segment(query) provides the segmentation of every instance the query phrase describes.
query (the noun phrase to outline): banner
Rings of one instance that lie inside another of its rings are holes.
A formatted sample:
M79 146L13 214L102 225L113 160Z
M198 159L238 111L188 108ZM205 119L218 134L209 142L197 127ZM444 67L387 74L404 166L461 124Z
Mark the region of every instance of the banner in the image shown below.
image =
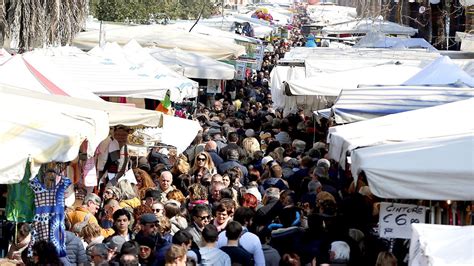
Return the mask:
M214 80L208 79L207 86L207 91L206 89L207 94L217 94L222 93L222 91L221 80Z
M379 233L380 237L387 238L394 238L411 239L411 223L425 223L425 207L421 206L405 204L382 202L380 206L379 225Z

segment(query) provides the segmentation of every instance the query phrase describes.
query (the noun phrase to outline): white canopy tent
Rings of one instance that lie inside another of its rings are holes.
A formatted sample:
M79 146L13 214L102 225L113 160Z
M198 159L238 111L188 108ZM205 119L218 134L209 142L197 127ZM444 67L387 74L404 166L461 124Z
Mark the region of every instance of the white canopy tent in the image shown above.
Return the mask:
M25 57L26 56L18 54L1 64L0 65L0 83L18 87L27 88L34 91L51 94L52 93L59 93L82 99L92 100L100 102L104 102L98 96L87 90L82 89L80 90L74 89L69 86L64 86L60 89L63 93L56 89L56 85L43 75L41 70L32 65Z
M211 58L199 55L199 54L188 52L176 48L174 49L155 49L151 51L151 55L158 61L179 73L183 73L184 76L191 78L225 80L233 79L235 74L235 69L232 65L215 60Z
M107 126L111 126L122 125L135 128L142 127L158 127L160 126L163 114L159 112L143 109L131 107L121 104L103 101L99 102L60 95L54 95L32 91L25 89L2 84L0 88L0 93L14 95L20 97L31 97L45 105L60 103L66 103L69 105L82 108L106 112L108 116L108 121Z
M201 34L206 35L212 37L218 37L226 40L231 43L235 43L236 40L243 42L257 44L263 43L258 39L253 38L237 34L233 32L223 30L216 28L210 27L200 23L196 24L193 28L194 21L181 21L174 24L168 26L173 27L179 30L189 31L192 27L192 32Z
M457 65L447 56L442 56L444 57L440 57L424 68L418 73L403 83L403 84L408 85L422 85L431 84L429 85L446 84L455 83L459 82L464 83L474 88L474 78L467 73Z
M336 23L345 22L349 20L353 19L357 16L357 12L355 7L350 7L334 5L326 4L320 4L318 5L308 5L307 10L310 18L318 25L322 25L324 26Z
M245 53L245 48L234 43L230 43L226 40L215 36L210 36L179 30L175 28L162 25L121 26L117 25L105 25L105 34L107 42L115 42L120 45L124 45L134 39L144 47L158 47L166 49L178 48L185 51L197 53L201 55L210 57L219 60L230 59L235 58ZM79 33L75 38L73 42L74 45L83 49L91 49L99 44L99 37L100 33L97 29Z
M331 96L338 96L343 89L355 89L361 84L392 85L400 84L420 71L421 67L410 66L406 66L402 64L392 63L368 67L331 73L321 73L315 74L311 77L303 79L293 80L288 81L289 89L292 95L308 95Z
M361 87L356 89L342 90L336 102L331 108L334 115L336 124L343 124L356 122L375 118L386 115L404 112L468 99L474 97L474 89L463 84L452 84L444 86L412 86L408 85L390 86L375 86Z
M341 23L330 25L323 28L322 32L326 34L366 34L370 32L380 32L389 35L407 35L411 36L416 34L418 30L411 27L405 26L392 22L378 19L364 18L365 19L360 19Z
M123 70L132 72L141 77L148 77L154 79L160 83L163 88L169 87L172 99L180 101L186 98L193 98L197 96L199 87L198 83L183 76L168 68L150 55L148 49L141 48L137 42L132 41L123 48L115 43L108 43L101 47L96 47L88 52L88 54L100 60L108 61L121 67ZM137 98L153 98L153 93L142 93L138 93L135 97Z
M412 234L409 253L409 266L437 266L446 265L467 266L474 265L474 226L458 226L431 224L424 224L412 223Z
M3 151L0 156L0 183L9 184L19 182L23 177L27 159L33 163L32 173L35 174L40 164L53 161L62 162L71 161L77 157L81 143L87 138L89 147L88 151L93 153L100 142L107 137L109 130L109 123L107 113L101 110L96 110L74 106L65 101L59 102L47 102L33 97L10 93L10 88L1 85L0 90L0 97L4 101L0 107L0 111L4 114L0 120L0 149Z
M426 138L398 143L387 144L357 149L351 153L351 169L355 179L362 170L366 175L371 192L378 197L400 199L447 200L456 200L469 201L474 200L474 130L472 129L467 134L456 134L440 137Z
M243 23L248 22L252 27L254 31L254 37L259 38L264 38L268 36L273 32L273 28L270 24L263 21L256 21L253 19L246 19L238 18L234 16L226 16L224 17L216 17L207 19L203 19L199 21L198 25L203 25L214 28L226 31L233 32L234 30L235 23Z
M68 47L61 47L59 48L39 49L22 55L25 60L32 66L40 72L42 76L57 87L62 88L67 88L71 91L88 91L100 96L118 96L140 98L145 92L148 98L162 100L165 96L168 89L172 89L177 84L166 84L154 78L141 76L128 69L126 69L107 58L99 60L98 58L84 53L76 48ZM177 93L171 93L171 100L175 102L181 102L183 99L181 94Z
M389 37L382 33L368 33L357 42L353 47L356 48L379 48L402 49L426 49L434 52L438 50L423 38L411 38Z
M329 150L329 157L339 162L341 167L345 168L346 158L349 152L359 147L365 147L383 144L425 139L464 134L471 133L474 131L474 124L470 122L472 114L474 111L474 99L470 99L432 107L424 108L412 111L389 115L355 123L330 128L328 136Z

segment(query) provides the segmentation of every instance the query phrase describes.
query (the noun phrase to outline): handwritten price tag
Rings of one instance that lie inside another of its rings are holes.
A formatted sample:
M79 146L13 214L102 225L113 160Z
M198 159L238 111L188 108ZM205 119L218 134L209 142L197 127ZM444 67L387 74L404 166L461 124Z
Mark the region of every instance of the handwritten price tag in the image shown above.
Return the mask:
M411 239L411 223L425 223L425 207L414 205L382 202L380 207L379 226L379 233L380 237L389 238L394 238Z

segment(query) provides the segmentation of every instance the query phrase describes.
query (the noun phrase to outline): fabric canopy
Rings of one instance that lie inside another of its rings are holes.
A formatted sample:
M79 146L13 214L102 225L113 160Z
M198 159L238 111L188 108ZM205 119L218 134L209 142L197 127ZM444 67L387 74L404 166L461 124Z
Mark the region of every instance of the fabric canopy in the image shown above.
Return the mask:
M232 43L215 36L210 36L179 30L175 28L162 25L147 25L133 26L105 25L105 34L107 42L116 42L120 45L124 45L134 39L144 47L158 47L166 49L178 48L189 52L193 52L219 60L232 59L237 57L245 53L245 47ZM77 35L72 44L81 48L91 49L99 44L99 30L92 30L90 31L82 32Z
M289 89L292 95L309 95L332 96L338 96L343 89L355 89L361 84L388 85L395 85L403 82L415 74L420 71L421 67L412 66L408 66L392 63L390 64L386 64L332 73L322 73L316 74L311 77L305 79L293 80L288 81Z
M474 265L474 226L458 226L431 224L424 224L412 223L412 234L409 253L409 266L435 266L448 265L465 266Z
M217 17L206 19L201 19L197 25L203 25L218 29L219 29L231 32L235 31L235 23L243 23L248 22L252 26L254 33L254 37L259 38L264 38L270 35L273 31L272 26L264 21L260 20L255 21L255 20L250 18L246 19L238 18L232 15L233 16Z
M32 65L30 63L23 55L18 54L1 64L0 65L0 83L18 87L26 88L29 90L50 94L60 93L62 95L68 95L73 97L101 102L105 101L98 96L87 90L81 89L75 89L68 86L62 86L58 91L58 87L46 77L42 73L42 69L39 69Z
M360 39L353 47L356 48L379 48L402 49L414 49L419 48L426 49L430 51L437 51L437 49L432 46L429 42L422 38L409 38L389 37L382 33L370 33Z
M359 147L363 147L383 144L387 143L400 142L421 139L440 137L459 134L465 134L474 130L474 124L470 122L474 111L474 99L460 101L422 109L390 115L350 124L330 128L328 136L329 150L329 157L341 163L341 167L345 167L347 152Z
M389 35L409 35L411 36L416 34L418 30L411 27L401 25L393 22L381 20L375 20L368 18L363 19L355 20L337 24L327 26L322 29L322 32L326 34L365 34L371 32L380 32Z
M88 140L88 152L92 154L100 142L107 137L109 130L109 123L107 113L101 110L78 107L67 103L67 99L60 102L46 102L37 98L18 94L9 93L10 89L0 84L0 96L3 102L0 106L0 112L4 114L0 120L0 148L2 152L0 156L0 183L6 184L17 183L22 179L28 158L33 164L33 174L35 174L40 164L53 161L62 162L71 161L77 157L80 146L84 140Z
M467 73L457 65L447 56L442 56L444 57L440 57L424 68L418 73L403 83L403 84L408 85L420 85L431 84L429 85L446 84L460 82L464 83L474 88L474 78Z
M440 200L454 200L469 201L474 200L474 131L471 127L470 133L458 135L454 134L448 137L430 138L357 149L352 152L351 158L352 162L351 169L355 179L357 174L364 170L371 192L375 195L382 198L405 199ZM437 120L450 122L442 126L450 127L452 121L446 120ZM452 112L451 115L459 115ZM464 121L464 123L473 123Z
M470 87L459 84L453 84L446 86L384 86L362 87L357 89L343 90L336 102L332 107L336 124L343 124L366 120L381 116L419 109L472 98L474 95L474 90Z
M151 55L160 62L179 73L183 73L184 76L191 78L225 80L229 80L234 78L235 70L234 66L194 53L188 52L176 48L171 50L163 49L156 49L151 52Z
M168 89L172 89L175 84L166 84L156 79L150 77L140 76L132 71L119 65L107 58L100 59L96 57L89 55L75 48L69 47L60 47L58 48L38 49L22 55L25 61L39 71L44 78L59 88L67 88L71 91L88 91L100 96L119 96L140 98L140 94L147 93L148 98L154 99L163 100ZM171 93L171 100L177 102L182 101L181 95L177 93Z
M169 145L175 146L178 154L183 153L195 138L199 131L202 129L198 121L184 119L177 117L167 115L163 115L163 129L161 139L162 142Z
M116 43L108 43L101 47L96 47L87 53L99 60L103 60L117 65L125 70L132 72L141 77L148 77L157 80L162 88L169 88L171 95L171 99L178 102L182 102L186 98L195 98L198 94L198 83L183 76L168 68L150 55L148 49L143 49L136 41L132 41L122 48ZM154 92L149 92L147 93L138 93L134 96L137 98L154 98L153 96Z
M93 101L58 95L53 95L31 91L24 89L1 84L0 92L6 95L12 95L20 97L31 97L36 99L38 103L42 103L43 105L56 104L60 103L92 110L103 111L108 115L108 120L107 127L111 126L122 125L135 128L142 127L159 127L161 123L162 113L138 108L131 107L121 104L113 103L104 101L100 102Z

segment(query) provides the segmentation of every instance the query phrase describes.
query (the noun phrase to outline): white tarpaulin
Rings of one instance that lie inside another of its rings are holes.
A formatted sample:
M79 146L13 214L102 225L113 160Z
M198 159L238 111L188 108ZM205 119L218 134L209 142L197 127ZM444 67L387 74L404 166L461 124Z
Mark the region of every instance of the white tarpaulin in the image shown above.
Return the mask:
M402 84L409 85L422 85L431 84L429 85L448 84L455 83L459 82L464 83L474 88L474 78L468 74L456 64L447 56L444 56L437 59L427 66L414 76L407 80Z
M371 32L380 32L389 35L409 35L411 36L416 34L418 30L411 27L401 25L393 22L376 19L365 18L363 19L355 20L336 24L327 26L322 29L322 32L326 34L365 34Z
M289 88L292 95L309 95L332 96L338 96L343 89L354 89L358 87L358 85L396 85L405 81L421 70L421 67L411 66L406 66L402 64L397 64L393 63L381 65L331 73L321 73L315 74L311 77L304 79L292 80L288 81Z
M351 157L351 170L355 179L361 171L365 172L371 192L375 195L382 198L436 200L456 200L469 201L474 200L474 130L472 129L466 134L454 134L447 137L421 138L417 140L381 145L353 150ZM441 119L437 121L451 121ZM472 125L474 123L463 121Z
M199 131L202 129L198 121L184 119L167 115L163 115L163 128L161 138L161 142L170 145L175 146L177 150L178 154L182 153L191 143L195 138Z
M147 93L148 98L154 99L163 100L168 90L172 84L165 84L154 78L150 77L140 76L136 73L119 65L108 59L101 59L87 54L79 50L68 47L61 47L57 48L40 49L29 52L22 55L27 62L36 69L48 80L60 88L67 88L71 91L88 91L100 96L118 96L139 98L143 93ZM171 93L171 101L178 102L182 101L181 95L177 93Z
M271 25L261 20L256 22L249 19L243 19L237 18L233 16L226 16L224 17L217 17L206 19L201 19L197 25L203 25L214 28L226 31L233 32L235 31L235 23L240 23L241 24L247 22L252 26L254 33L254 38L264 38L270 35L274 31Z
M329 157L340 162L341 166L345 168L345 163L347 152L359 147L373 146L388 143L400 142L420 139L441 137L451 135L468 133L474 131L474 123L471 122L474 111L474 99L471 99L457 102L390 115L350 124L330 128L328 136L329 150ZM443 124L444 121L450 125Z
M356 48L379 48L402 49L426 49L430 51L437 51L437 49L432 46L429 42L422 38L409 38L389 37L382 33L369 33L360 39L353 47Z
M210 57L219 60L230 59L235 58L245 53L245 47L234 43L230 43L226 40L215 36L210 36L179 30L175 28L162 25L147 25L133 26L105 25L105 34L107 42L115 42L120 45L124 45L134 39L143 47L158 47L168 49L178 48L185 51L197 53L201 55ZM99 44L99 29L79 33L74 39L73 43L76 47L91 49Z
M103 101L99 102L88 100L58 95L53 95L31 91L27 89L13 87L6 85L1 85L0 92L6 94L10 94L23 97L32 97L38 100L39 103L41 100L44 105L59 103L65 103L82 108L85 108L93 110L103 111L108 114L108 122L107 126L123 125L136 128L139 127L156 127L160 126L162 113L154 111L131 107L120 104Z
M474 89L463 84L454 84L445 86L411 86L407 85L391 86L374 86L364 87L342 91L336 102L332 107L336 124L343 124L356 122L391 114L399 113L448 103L458 101L469 99L474 96Z
M87 53L99 59L97 60L105 60L122 67L125 71L130 71L141 77L148 77L153 78L159 82L163 88L168 88L171 94L171 98L179 102L183 101L183 99L196 97L198 93L198 83L183 76L168 68L150 55L148 49L144 49L136 41L131 41L122 49L117 43L108 43L101 47L96 47ZM149 98L146 92L135 96L137 98Z
M172 69L179 73L181 73L185 76L191 78L225 80L233 79L235 74L235 69L232 65L215 60L211 58L194 53L188 52L176 48L174 49L155 49L151 51L151 55L157 60Z
M69 86L63 86L60 88L61 92L57 89L55 84L42 74L42 69L39 69L34 66L21 54L17 54L3 64L0 64L0 83L7 84L13 86L20 87L39 92L48 94L55 93L59 93L63 95L67 95L78 98L103 102L98 96L87 90L81 89L80 91Z
M109 123L107 113L103 111L79 107L70 104L66 101L58 102L47 102L31 97L9 93L9 88L1 85L0 97L3 102L0 106L0 111L3 115L0 121L0 150L4 151L0 154L0 183L17 183L22 179L28 158L33 162L33 175L39 164L52 161L63 162L71 161L78 156L79 147L86 138L89 145L88 150L92 155L99 143L106 138L109 132Z
M409 253L409 266L442 266L446 265L465 266L470 266L474 265L474 226L460 226L429 224L412 224L412 234Z

